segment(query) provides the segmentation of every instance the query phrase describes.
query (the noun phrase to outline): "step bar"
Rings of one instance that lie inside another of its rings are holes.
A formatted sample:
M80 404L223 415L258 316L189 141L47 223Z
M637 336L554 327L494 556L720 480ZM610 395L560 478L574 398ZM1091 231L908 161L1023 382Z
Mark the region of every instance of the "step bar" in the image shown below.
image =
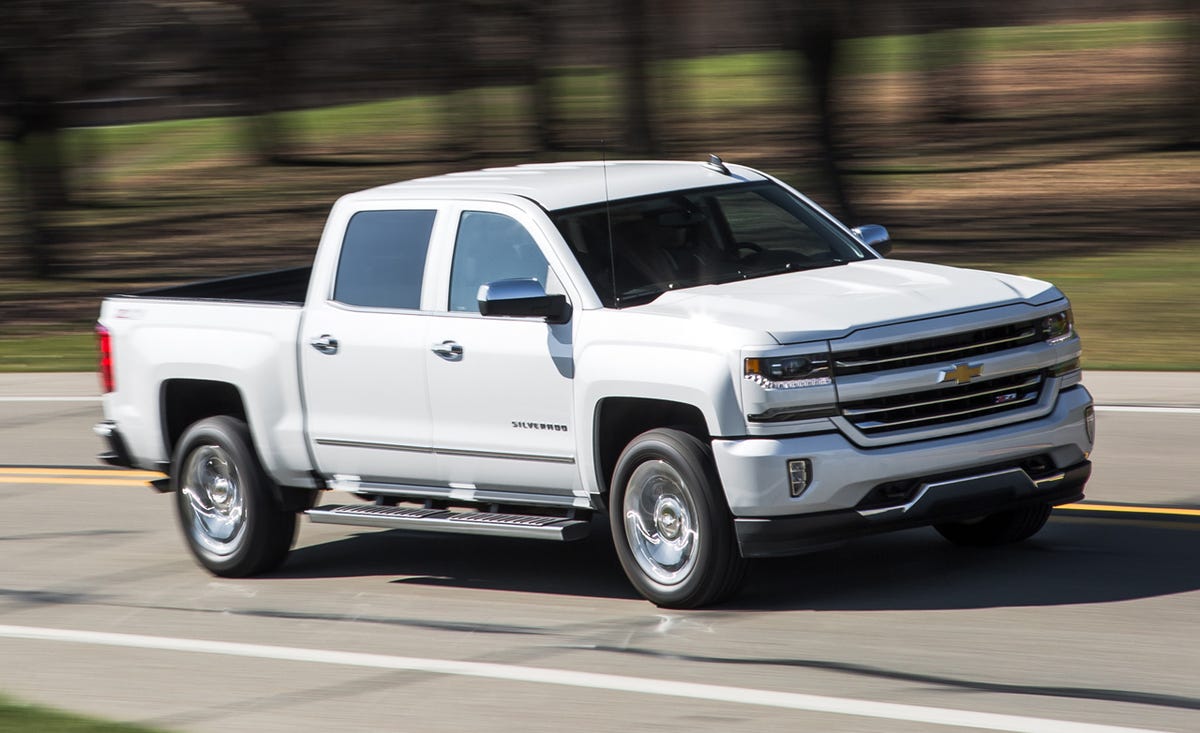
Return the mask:
M440 509L368 505L329 505L307 510L306 513L314 523L326 523L394 529L569 541L584 539L590 533L590 522L586 520L549 516L510 514L474 511L458 512Z

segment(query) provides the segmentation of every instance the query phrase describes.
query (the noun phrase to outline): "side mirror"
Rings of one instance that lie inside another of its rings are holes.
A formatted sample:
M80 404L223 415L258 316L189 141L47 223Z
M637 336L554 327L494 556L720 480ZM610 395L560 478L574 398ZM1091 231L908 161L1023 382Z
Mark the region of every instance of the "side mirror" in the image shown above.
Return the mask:
M566 323L570 319L572 308L563 294L547 295L541 284L534 278L524 278L495 281L481 285L477 295L479 311L483 316L542 317L549 323L556 324Z
M882 256L886 256L892 249L889 233L884 226L870 224L856 227L850 230L859 241L873 249Z

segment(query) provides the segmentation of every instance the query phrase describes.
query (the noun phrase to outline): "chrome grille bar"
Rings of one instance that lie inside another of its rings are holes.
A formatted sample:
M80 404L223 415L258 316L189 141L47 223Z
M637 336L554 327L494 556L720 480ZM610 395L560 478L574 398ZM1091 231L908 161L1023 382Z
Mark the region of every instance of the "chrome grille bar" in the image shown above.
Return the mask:
M923 365L964 358L975 358L1037 343L1043 338L1041 319L1031 319L967 331L955 332L866 347L835 350L832 356L833 378Z
M841 414L863 433L877 433L935 424L952 423L1015 410L1037 402L1045 382L1043 373L1039 371L996 378L958 387L934 388L910 394L848 402L842 405Z
M984 396L1002 393L1040 385L1043 378L1039 375L1023 382L988 390L964 394L938 399L916 402L909 402L888 406L864 409L857 409L851 408L843 409L843 415L849 418L902 409L925 407L972 399Z
M1002 346L1026 340L1037 335L1037 331L1031 328L1011 337L993 340L987 342L962 345L952 348L930 351L908 353L898 356L888 358L851 361L838 359L835 363L837 367L846 368L860 368L910 360L930 360L950 354L971 352L983 349L986 350L996 346Z
M886 429L895 429L901 427L911 427L917 424L928 422L944 421L971 416L977 416L981 413L1002 411L1014 407L1036 401L1038 392L1030 392L1014 400L998 405L989 405L976 408L955 411L902 420L866 422L856 423L857 428L866 431Z

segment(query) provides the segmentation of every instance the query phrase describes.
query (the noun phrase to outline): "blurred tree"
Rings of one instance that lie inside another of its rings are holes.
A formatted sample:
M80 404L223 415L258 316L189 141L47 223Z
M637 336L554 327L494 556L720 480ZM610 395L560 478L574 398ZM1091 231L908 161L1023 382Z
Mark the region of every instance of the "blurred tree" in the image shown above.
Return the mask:
M783 44L785 49L795 54L798 65L797 74L803 84L798 99L809 99L814 103L817 126L816 133L822 174L842 217L851 220L855 219L855 211L841 164L842 152L835 94L835 72L838 48L846 30L846 19L849 13L851 0L810 0L795 6L786 2L776 6L784 33Z
M471 0L423 0L420 8L429 80L443 101L442 150L452 158L471 158L478 152L481 145L481 120L473 90L479 86L480 77L474 46L474 30Z
M1179 144L1182 148L1192 150L1200 149L1200 3L1196 0L1177 0L1185 23L1185 35L1180 90L1178 96L1179 109L1178 113L1179 137Z
M79 37L88 26L90 4L81 6L69 0L8 0L4 23L0 25L0 113L5 119L17 199L22 210L23 230L19 243L30 274L38 278L52 275L61 263L61 214L70 202L66 157L61 133L68 121L67 102L79 96L85 76L87 46L79 42Z
M621 89L624 124L624 147L627 152L637 155L649 155L657 153L660 147L655 128L650 100L650 64L651 40L658 29L652 24L648 0L619 0L617 8L620 27L619 71L622 82Z
M287 107L288 97L296 90L297 43L293 4L280 0L234 0L234 8L240 10L247 22L238 27L230 22L216 28L221 34L211 37L210 42L219 59L225 60L220 66L229 93L247 123L247 137L251 148L263 163L287 162L291 145L281 112Z
M530 89L535 137L538 148L544 151L556 151L562 148L561 132L556 103L556 85L553 71L560 30L558 21L559 11L557 4L538 0L529 0L518 3L517 10L529 32L528 54L525 62L526 76L525 82Z
M981 10L970 0L924 0L910 4L916 15L915 21L925 31L922 37L922 67L924 71L926 110L935 121L957 123L967 121L977 116L972 95L973 78L970 72L970 64L975 49L972 41L975 27L981 23Z

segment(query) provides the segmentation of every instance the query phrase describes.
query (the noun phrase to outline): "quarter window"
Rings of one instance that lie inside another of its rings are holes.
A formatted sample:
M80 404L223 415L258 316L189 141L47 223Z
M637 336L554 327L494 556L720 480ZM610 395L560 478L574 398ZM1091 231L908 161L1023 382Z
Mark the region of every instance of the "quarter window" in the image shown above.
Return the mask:
M334 290L334 300L350 305L382 308L419 309L425 260L436 212L431 210L394 210L390 211L365 211L355 214L348 224L339 261Z

